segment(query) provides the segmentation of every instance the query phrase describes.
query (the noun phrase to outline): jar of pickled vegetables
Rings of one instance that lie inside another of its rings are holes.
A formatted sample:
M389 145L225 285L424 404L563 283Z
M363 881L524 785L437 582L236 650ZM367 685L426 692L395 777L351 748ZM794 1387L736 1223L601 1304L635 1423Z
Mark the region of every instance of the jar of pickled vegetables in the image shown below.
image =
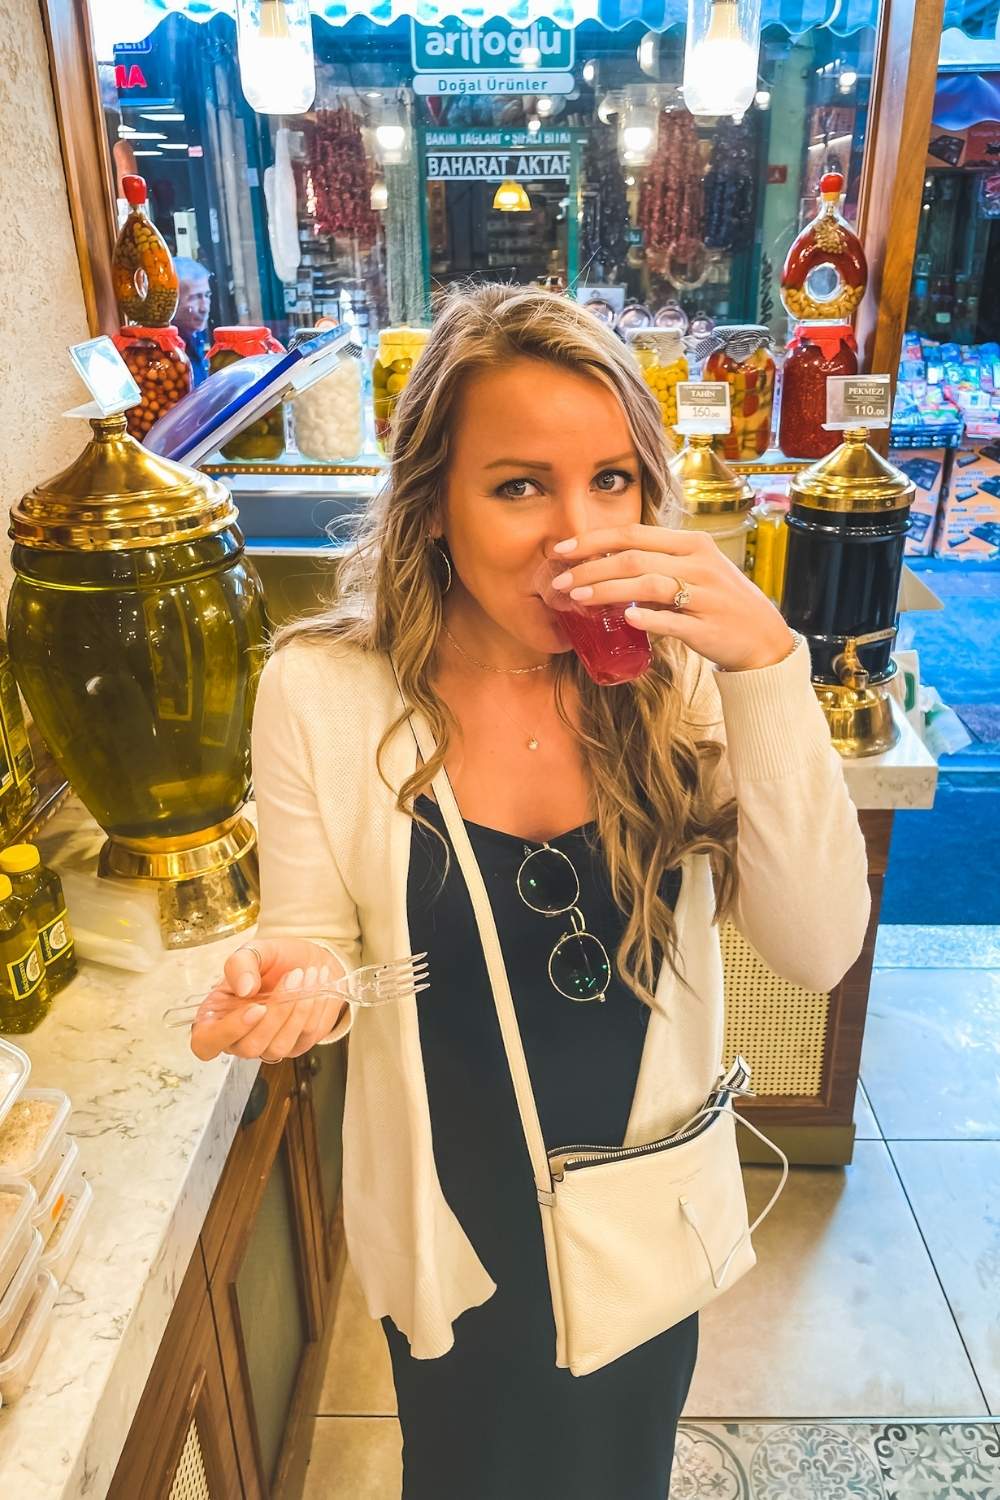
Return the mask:
M680 334L674 329L641 328L630 331L627 338L641 370L644 379L655 395L660 407L664 428L672 434L677 418L677 384L689 378L689 368Z
M828 377L857 375L858 361L853 330L849 324L812 323L800 323L790 340L782 374L782 389L779 422L779 443L785 457L815 459L823 457L837 447L842 438L839 432L826 430L826 390Z
M705 381L725 381L730 389L731 428L728 434L716 436L714 443L717 450L728 460L745 460L760 457L770 447L775 374L775 362L770 352L770 332L765 326L744 326L718 327L699 341L698 352L703 358L707 350L703 373Z
M372 372L376 438L380 449L384 454L388 450L392 417L398 397L405 387L413 367L429 338L431 330L417 327L397 326L382 330L379 336L378 349Z
M121 318L146 327L164 327L170 324L178 306L178 279L167 244L148 216L146 182L140 175L124 175L121 186L131 209L118 235L112 256L112 283Z
M285 406L280 402L275 408L257 419L235 436L221 450L224 457L233 460L273 461L283 454L285 443ZM266 326L227 326L214 329L214 341L209 351L209 366L213 373L243 358L269 353L285 353L284 348Z
M141 390L141 402L126 413L128 432L139 441L143 440L155 422L193 389L193 370L177 327L146 327L126 324L112 339Z

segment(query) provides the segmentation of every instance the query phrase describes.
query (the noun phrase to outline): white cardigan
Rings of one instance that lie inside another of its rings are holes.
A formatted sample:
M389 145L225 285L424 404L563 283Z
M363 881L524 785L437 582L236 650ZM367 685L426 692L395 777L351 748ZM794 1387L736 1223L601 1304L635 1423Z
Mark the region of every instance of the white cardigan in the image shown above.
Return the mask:
M262 936L292 935L327 940L347 969L408 954L407 889L411 824L376 771L376 746L402 707L389 659L337 642L304 639L290 643L269 660L262 675L253 721L253 764L260 847ZM865 846L826 724L810 683L808 650L802 642L785 662L752 672L716 673L690 653L685 688L692 718L726 743L717 794L736 796L739 810L737 926L773 970L808 988L827 991L842 977L862 947L870 911ZM442 1193L435 1165L416 1005L352 1008L334 1035L352 1029L344 1123L344 1217L348 1250L373 1319L388 1315L408 1339L415 1358L441 1357L454 1344L453 1323L462 1311L485 1302L497 1288ZM703 1101L720 1070L723 1032L723 976L708 860L700 855L686 861L676 915L679 957L690 988L681 987L667 963L660 969L625 1144L655 1140L679 1126ZM406 723L385 748L386 776L396 789L416 767L417 748Z

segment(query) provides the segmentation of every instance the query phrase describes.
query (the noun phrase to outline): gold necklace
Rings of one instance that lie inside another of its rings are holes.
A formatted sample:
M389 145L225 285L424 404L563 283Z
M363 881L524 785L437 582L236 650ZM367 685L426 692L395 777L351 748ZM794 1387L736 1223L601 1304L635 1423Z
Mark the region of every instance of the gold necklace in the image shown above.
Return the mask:
M516 669L510 669L502 668L481 662L471 656L457 641L446 624L442 623L442 627L451 644L467 659L479 668L507 675L524 675L544 670L551 665L551 659L536 666Z
M534 667L518 669L504 669L480 662L467 653L459 644L446 625L442 623L442 628L451 643L459 653L475 665L483 669L509 675L524 675L542 670L550 666L552 662L546 662ZM530 751L537 751L539 747L539 741L535 733L527 732L526 748ZM526 732L523 725L518 724L506 710L501 708L507 718L520 729L522 733Z

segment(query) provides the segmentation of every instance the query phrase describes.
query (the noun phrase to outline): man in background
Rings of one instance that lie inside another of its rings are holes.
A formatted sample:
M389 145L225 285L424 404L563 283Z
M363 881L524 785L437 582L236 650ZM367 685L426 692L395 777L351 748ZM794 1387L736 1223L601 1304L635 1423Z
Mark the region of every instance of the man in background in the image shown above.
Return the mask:
M179 282L179 297L175 323L180 333L192 365L195 387L209 375L208 353L210 338L208 327L211 308L210 273L206 267L191 258L180 256L173 259Z

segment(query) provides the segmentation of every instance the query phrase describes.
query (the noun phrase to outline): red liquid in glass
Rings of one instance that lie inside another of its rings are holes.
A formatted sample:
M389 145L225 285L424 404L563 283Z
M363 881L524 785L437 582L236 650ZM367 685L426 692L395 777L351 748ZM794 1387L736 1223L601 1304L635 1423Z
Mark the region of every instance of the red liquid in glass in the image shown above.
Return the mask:
M608 606L601 608L559 611L559 620L575 651L590 676L598 685L605 686L620 684L641 676L651 666L652 654L646 633L632 626L625 618L624 608Z

